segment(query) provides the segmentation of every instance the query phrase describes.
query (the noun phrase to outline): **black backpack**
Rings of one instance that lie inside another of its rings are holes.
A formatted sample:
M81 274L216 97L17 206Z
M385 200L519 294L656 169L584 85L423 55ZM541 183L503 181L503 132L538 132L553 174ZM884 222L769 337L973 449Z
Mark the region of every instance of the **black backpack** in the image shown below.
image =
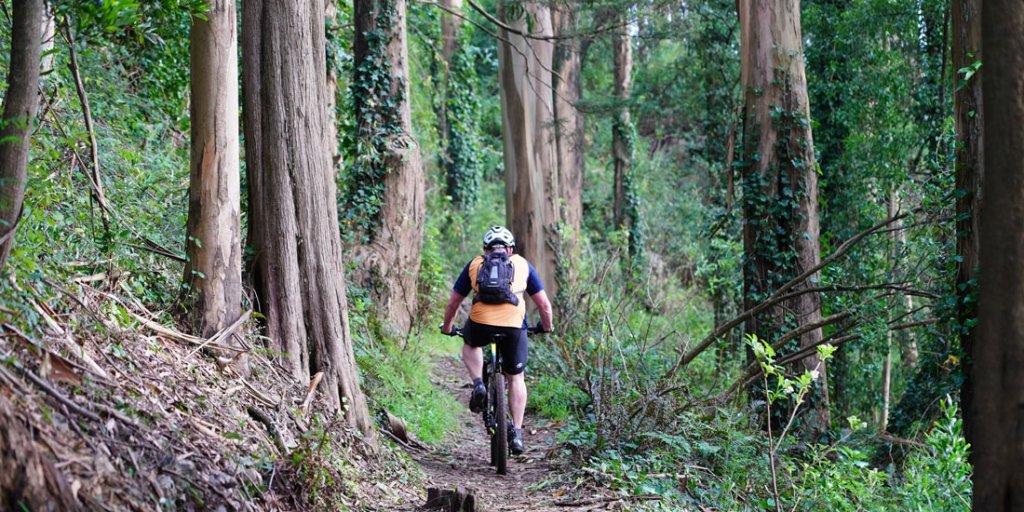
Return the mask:
M474 302L478 301L490 304L502 304L507 303L515 305L519 305L519 299L512 290L512 284L514 276L514 267L507 253L503 251L496 251L483 255L483 262L477 273L477 289Z

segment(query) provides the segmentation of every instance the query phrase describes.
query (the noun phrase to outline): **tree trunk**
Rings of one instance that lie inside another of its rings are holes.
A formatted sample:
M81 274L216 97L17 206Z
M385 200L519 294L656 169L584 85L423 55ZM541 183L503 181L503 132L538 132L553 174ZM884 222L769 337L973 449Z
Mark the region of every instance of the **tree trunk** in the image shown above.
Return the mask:
M584 143L584 115L575 105L582 97L581 58L577 38L569 37L577 31L576 11L578 1L561 4L554 4L552 14L555 34L561 37L554 49L554 68L556 73L553 99L555 120L557 164L559 183L560 201L558 247L556 275L558 289L572 288L577 278L575 264L578 260L578 247L582 226L582 195L585 166Z
M533 2L518 4L500 2L499 7L503 21L518 32L499 29L499 79L502 103L504 158L506 185L506 219L517 240L517 250L532 263L543 281L549 296L557 294L557 282L554 277L555 255L548 241L557 225L558 178L553 131L553 108L551 100L553 45L550 40L528 39L516 32L526 33L528 15L536 36L551 36L553 32L548 5Z
M7 76L8 86L3 105L3 116L0 122L0 269L2 269L13 248L14 236L23 208L31 136L38 102L43 6L43 0L20 0L13 3L10 68Z
M630 227L632 219L627 217L627 198L626 183L631 170L634 149L633 144L630 110L627 103L630 95L633 62L631 41L626 27L624 13L616 17L616 27L613 38L614 86L614 97L618 104L612 129L614 173L614 182L613 221L616 228Z
M629 104L633 65L632 44L628 29L628 21L624 13L619 13L616 18L616 27L613 40L614 82L614 96L618 105L612 127L614 174L614 195L613 206L615 227L619 229L627 229L629 234L628 249L634 264L640 264L636 260L641 257L643 242L639 222L638 199L632 165L635 151L634 131Z
M1024 431L1021 405L1024 401L1024 341L1020 335L1024 330L1024 252L1024 78L1024 65L1024 4L1017 0L986 0L982 13L982 41L985 75L983 83L984 111L984 179L982 185L985 204L981 213L980 236L980 280L976 342L971 369L974 391L971 415L974 454L973 493L973 510L996 511L1024 510Z
M206 20L194 16L191 34L191 152L189 201L184 282L193 295L193 325L202 336L208 337L236 321L240 315L241 287L240 193L237 48L235 0L214 0L205 14ZM240 355L234 366L244 374L248 372L244 355Z
M957 135L955 171L956 177L956 240L959 259L956 280L958 315L961 349L964 357L962 362L965 378L961 388L961 404L964 415L963 433L968 443L973 443L973 382L971 368L975 336L971 326L976 318L980 214L982 207L981 190L984 172L982 74L980 69L970 77L956 70L970 69L973 64L982 60L981 43L981 0L957 0L952 2L952 23L953 27L952 54L953 69L956 73L954 84L954 117Z
M322 388L330 409L344 411L349 424L375 444L374 428L358 380L357 368L350 338L334 177L331 168L326 91L324 4L319 0L307 3L279 0L249 0L243 13L244 100L246 157L250 199L250 240L254 250L253 275L272 350L285 355L284 365L301 384L308 384L311 374L323 370Z
M741 34L741 82L744 88L742 167L741 172L744 188L744 249L747 262L744 267L744 301L748 309L769 295L781 284L820 262L819 243L818 193L801 38L799 0L739 0ZM767 341L775 340L784 331L821 321L820 298L817 293L805 293L781 307L750 319L746 330ZM811 402L815 417L807 424L812 437L826 432L830 423L824 363L816 354L800 360L797 370L817 370L820 374ZM800 335L799 347L811 346L821 340L822 333L820 327ZM816 274L800 286L807 287L816 280Z
M446 100L447 92L450 86L453 59L459 40L459 32L461 24L461 18L448 12L461 12L462 6L462 0L440 0L438 4L442 7L441 18L441 29L440 84L445 98L438 102L437 115L439 143L440 148L447 148L450 143L451 134L449 129ZM457 187L449 183L447 192L451 195Z
M355 1L355 26L354 65L356 82L372 80L368 73L382 74L391 78L374 105L369 102L370 98L356 97L356 120L361 136L383 129L389 131L387 143L380 147L382 171L375 175L379 183L364 183L359 186L383 187L379 214L370 227L369 243L359 248L357 255L362 271L362 284L370 290L376 313L383 324L390 324L395 334L406 336L414 322L418 308L417 285L425 210L425 184L419 148L412 136L411 112L409 102L409 74L406 35L406 0ZM384 38L386 45L382 48L375 44L374 38Z

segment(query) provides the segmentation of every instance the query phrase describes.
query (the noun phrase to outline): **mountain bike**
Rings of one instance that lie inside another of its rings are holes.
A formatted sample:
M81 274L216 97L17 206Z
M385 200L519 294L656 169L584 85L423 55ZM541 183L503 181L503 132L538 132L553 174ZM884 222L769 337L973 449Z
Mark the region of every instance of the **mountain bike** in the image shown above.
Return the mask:
M482 414L484 425L490 439L490 465L495 467L497 474L506 475L509 452L508 439L509 427L511 423L511 415L507 404L506 381L501 371L502 365L501 351L497 349L498 345L507 338L505 334L495 333L490 338L487 345L483 347L484 356L482 378L487 391L487 401ZM453 327L451 335L463 337L463 330L459 327ZM534 326L527 329L527 336L540 332Z

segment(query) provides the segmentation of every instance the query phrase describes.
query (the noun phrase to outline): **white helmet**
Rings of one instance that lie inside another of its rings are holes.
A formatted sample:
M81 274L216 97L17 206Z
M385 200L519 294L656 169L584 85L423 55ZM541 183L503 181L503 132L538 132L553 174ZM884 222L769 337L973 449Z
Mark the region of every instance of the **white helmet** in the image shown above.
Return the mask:
M499 245L509 247L515 247L515 240L513 234L507 229L501 226L493 226L485 233L483 240L483 247L486 249Z

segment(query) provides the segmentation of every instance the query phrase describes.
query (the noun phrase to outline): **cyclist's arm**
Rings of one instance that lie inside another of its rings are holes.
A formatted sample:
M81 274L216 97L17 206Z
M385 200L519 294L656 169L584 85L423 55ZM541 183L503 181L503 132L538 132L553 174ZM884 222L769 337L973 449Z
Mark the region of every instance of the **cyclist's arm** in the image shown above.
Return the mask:
M452 333L452 322L462 302L469 294L472 289L469 273L469 264L467 263L454 284L451 292L449 301L445 308L444 318L441 331L446 334Z
M447 334L452 332L452 323L460 305L466 296L459 293L453 290L450 295L450 298L445 308L444 319L441 329L442 332Z
M531 296L531 298L537 306L541 319L542 324L544 331L549 332L553 330L553 316L551 303L545 291L541 290Z

